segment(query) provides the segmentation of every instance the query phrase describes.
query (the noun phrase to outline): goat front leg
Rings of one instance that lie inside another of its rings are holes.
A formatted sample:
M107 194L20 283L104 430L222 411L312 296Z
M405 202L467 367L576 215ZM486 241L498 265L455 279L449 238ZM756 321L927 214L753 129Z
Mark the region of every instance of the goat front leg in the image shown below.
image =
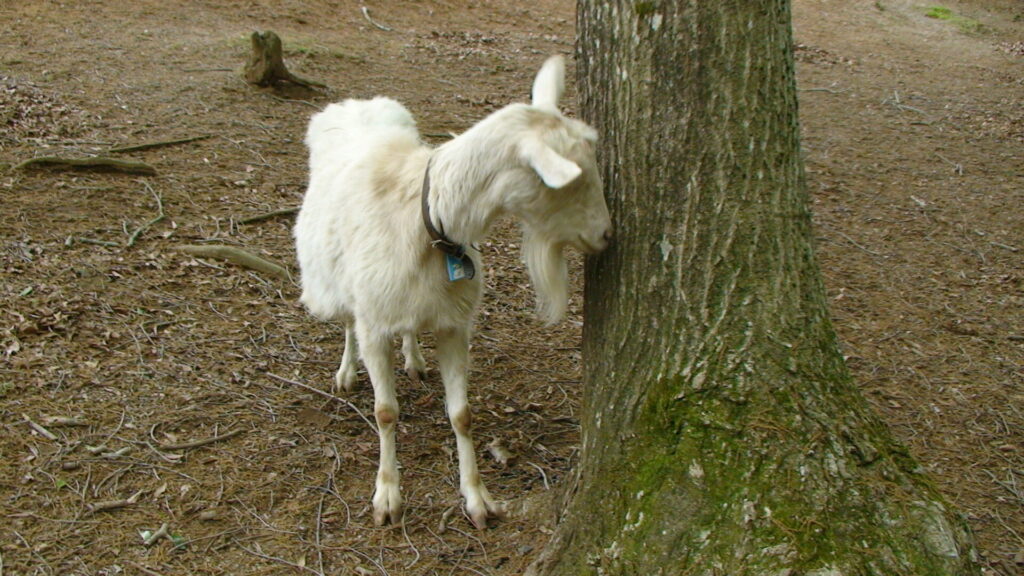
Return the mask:
M373 499L374 521L377 526L382 525L389 521L393 524L401 523L403 510L396 450L396 430L399 411L392 365L392 342L390 336L374 333L357 322L357 329L364 364L369 374L375 396L374 413L379 433L380 447L380 460Z
M477 528L484 529L488 517L499 517L504 515L504 507L492 499L479 474L471 430L472 417L467 400L467 387L469 332L468 327L437 332L437 353L441 374L445 387L447 412L456 437L460 474L460 490L465 500L466 511Z
M416 382L425 380L426 376L426 364L424 359L418 342L416 333L412 332L402 333L402 350L405 361L405 370L410 379Z

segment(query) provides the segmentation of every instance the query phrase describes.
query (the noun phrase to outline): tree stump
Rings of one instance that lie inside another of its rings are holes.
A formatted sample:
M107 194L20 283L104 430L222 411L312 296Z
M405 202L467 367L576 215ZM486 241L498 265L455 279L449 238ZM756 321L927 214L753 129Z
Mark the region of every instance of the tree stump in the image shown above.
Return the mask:
M283 82L288 82L308 88L327 88L325 84L297 76L288 71L283 61L282 42L278 35L272 31L254 32L251 37L252 51L244 72L244 76L247 82L259 86L273 86Z

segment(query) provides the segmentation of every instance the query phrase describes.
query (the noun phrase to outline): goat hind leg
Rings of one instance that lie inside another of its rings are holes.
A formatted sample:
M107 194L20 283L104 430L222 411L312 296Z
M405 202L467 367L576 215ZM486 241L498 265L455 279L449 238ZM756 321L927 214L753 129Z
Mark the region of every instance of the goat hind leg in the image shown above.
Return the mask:
M375 397L374 410L380 443L380 460L373 499L374 519L376 525L382 525L389 521L393 524L401 523L403 510L396 450L396 432L399 409L392 366L392 339L388 336L369 332L357 323L363 361L369 374Z
M344 350L340 366L335 375L335 382L333 388L334 392L338 393L343 390L347 392L351 391L355 384L357 377L356 357L358 353L355 331L349 323L345 328L345 337Z
M469 334L468 327L437 332L437 346L438 360L446 394L446 402L449 419L455 432L460 470L460 490L465 500L466 511L478 529L486 528L487 517L500 517L505 515L504 505L493 500L479 475L471 429L472 419L467 400L467 385Z
M426 379L426 365L418 341L416 333L412 332L402 333L402 350L405 361L405 370L410 379L417 382Z

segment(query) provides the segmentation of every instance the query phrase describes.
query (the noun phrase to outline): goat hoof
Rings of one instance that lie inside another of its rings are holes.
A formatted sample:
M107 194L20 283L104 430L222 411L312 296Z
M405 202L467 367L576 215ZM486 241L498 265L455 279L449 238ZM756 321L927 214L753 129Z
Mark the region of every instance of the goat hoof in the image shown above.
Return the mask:
M406 373L412 382L419 383L426 380L427 375L425 370L414 368L407 368Z
M507 510L503 503L491 501L489 498L480 502L475 506L471 506L467 505L467 513L474 526L479 530L485 530L488 526L488 519L492 518L502 520L507 519Z
M355 386L357 378L354 371L350 371L339 370L335 375L335 380L333 388L333 392L336 394L343 392L351 392Z
M388 523L398 526L402 524L404 509L398 486L393 487L385 487L379 488L373 499L373 518L376 526L382 526Z
M389 524L396 526L401 526L403 522L403 510L399 508L398 512L386 510L374 510L374 524L379 527Z
M486 512L479 512L470 516L472 521L477 530L483 530L487 528L487 516Z

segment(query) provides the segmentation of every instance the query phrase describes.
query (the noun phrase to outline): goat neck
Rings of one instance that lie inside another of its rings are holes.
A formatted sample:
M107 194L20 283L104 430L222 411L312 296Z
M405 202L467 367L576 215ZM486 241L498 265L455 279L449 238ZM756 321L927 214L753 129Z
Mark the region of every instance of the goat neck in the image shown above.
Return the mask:
M453 242L467 246L484 241L494 220L508 210L503 190L515 173L524 171L517 164L510 135L500 130L504 110L490 116L463 134L437 148L430 161L430 187L428 199L432 221Z

